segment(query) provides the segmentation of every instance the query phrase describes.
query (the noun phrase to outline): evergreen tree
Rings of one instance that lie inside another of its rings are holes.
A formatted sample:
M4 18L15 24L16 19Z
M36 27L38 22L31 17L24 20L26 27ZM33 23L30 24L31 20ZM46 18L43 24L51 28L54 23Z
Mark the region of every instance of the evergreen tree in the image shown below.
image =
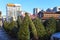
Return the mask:
M24 19L19 30L18 35L18 39L21 40L30 40L30 36L29 27L28 17L29 16L25 15Z
M19 15L17 20L18 28L19 28L22 22L21 17Z
M3 25L4 23L3 27L4 25L4 28L7 32L8 30L8 28L9 22L4 21Z
M17 29L17 23L15 21L11 21L8 26L9 26L8 29L11 30L12 30L16 27Z
M30 29L32 34L33 34L34 39L32 40L38 40L38 38L37 31L33 22L29 16L28 15L29 23Z
M57 28L56 32L60 32L60 20L58 20L57 23L56 30Z
M41 19L37 18L33 20L35 26L37 31L38 35L39 38L42 38L46 33L45 29L42 23ZM41 39L41 40L42 40L43 39Z
M56 32L56 22L55 18L51 17L52 18L49 18L47 23L46 26L46 30L48 35L50 35Z
M17 27L18 25L17 32L18 32L20 28L22 23L22 19L21 16L18 16L17 21Z

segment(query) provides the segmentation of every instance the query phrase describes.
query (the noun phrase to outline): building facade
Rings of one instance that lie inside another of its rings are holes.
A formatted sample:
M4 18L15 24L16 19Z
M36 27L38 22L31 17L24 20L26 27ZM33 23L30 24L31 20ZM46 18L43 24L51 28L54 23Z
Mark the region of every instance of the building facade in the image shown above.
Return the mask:
M48 13L47 12L43 14L45 15L42 17L56 17L54 18L58 17L56 18L60 17L60 14L56 13L50 13L52 12Z
M4 25L3 24L2 19L1 13L2 14L0 10L0 26Z
M8 21L12 21L10 20L16 21L17 19L17 11L20 11L21 9L21 5L19 4L7 4L6 9L6 17L7 15L6 20Z
M53 12L53 8L49 8L45 11L48 12Z
M3 22L6 21L6 15L4 15L3 14L2 19Z
M25 16L25 11L17 11L18 16L26 17Z
M53 12L59 12L60 11L60 7L54 7L53 10Z
M48 18L53 17L58 20L59 18L60 20L60 12L39 12L38 15L38 17L42 19L43 20L50 19Z
M39 13L40 12L40 8L34 8L33 11L34 16L35 15Z

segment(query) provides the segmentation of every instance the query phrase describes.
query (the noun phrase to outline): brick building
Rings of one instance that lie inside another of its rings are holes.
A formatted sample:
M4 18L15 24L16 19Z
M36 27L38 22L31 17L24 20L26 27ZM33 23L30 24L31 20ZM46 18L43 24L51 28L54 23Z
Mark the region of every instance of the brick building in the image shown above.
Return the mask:
M56 19L60 19L60 11L59 13L57 12L41 12L43 13L39 12L38 15L38 17L43 19L44 20L49 19L47 18L54 17ZM40 15L39 16L39 14L40 14Z

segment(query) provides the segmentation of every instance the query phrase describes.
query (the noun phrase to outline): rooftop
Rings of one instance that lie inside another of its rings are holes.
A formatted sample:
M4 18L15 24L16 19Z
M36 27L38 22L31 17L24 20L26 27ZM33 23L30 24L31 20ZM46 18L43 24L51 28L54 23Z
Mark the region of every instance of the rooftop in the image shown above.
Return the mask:
M7 6L12 7L18 6L18 7L22 6L19 4L7 4Z

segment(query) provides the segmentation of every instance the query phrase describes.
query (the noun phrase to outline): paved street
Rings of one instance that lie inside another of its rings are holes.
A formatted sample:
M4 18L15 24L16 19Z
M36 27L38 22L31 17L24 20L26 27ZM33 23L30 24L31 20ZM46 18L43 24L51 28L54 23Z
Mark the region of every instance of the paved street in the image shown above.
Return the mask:
M3 28L1 26L0 31L0 40L11 40L11 39Z

